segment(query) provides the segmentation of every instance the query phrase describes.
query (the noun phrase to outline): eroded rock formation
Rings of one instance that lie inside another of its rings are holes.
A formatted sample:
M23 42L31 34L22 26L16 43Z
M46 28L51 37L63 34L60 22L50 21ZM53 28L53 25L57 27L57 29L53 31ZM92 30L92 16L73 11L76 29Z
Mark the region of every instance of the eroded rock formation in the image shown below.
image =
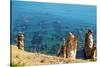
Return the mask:
M68 34L67 45L67 58L74 59L76 58L77 45L77 37L76 37L71 33Z
M92 36L93 32L89 29L85 36L85 48L84 46L85 53L85 57L88 58L86 59L95 58L96 54L96 46L97 45L93 44L93 34Z
M66 54L67 50L66 41L63 37L63 46L62 44L57 54L57 56L63 57L66 58L66 56L67 52Z
M77 37L76 37L71 33L68 34L67 43L64 38L63 42L64 40L64 43L61 47L59 51L58 56L66 58L75 59L76 58L77 44Z
M18 48L19 49L25 50L24 49L24 36L22 32L19 32L18 35L17 39L18 43L17 42L18 46L17 44Z

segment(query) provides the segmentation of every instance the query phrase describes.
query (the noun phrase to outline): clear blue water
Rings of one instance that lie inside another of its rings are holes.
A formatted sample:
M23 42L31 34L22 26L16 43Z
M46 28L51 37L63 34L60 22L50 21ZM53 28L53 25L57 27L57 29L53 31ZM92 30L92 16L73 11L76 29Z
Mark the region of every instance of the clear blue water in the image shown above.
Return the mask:
M11 6L12 4L11 15L11 28L12 26L11 33L11 44L17 45L16 44L16 38L19 31L20 33L20 31L24 33L25 38L24 43L25 41L25 50L29 51L33 51L36 48L40 49L39 50L39 52L54 55L56 55L57 51L60 47L61 44L62 46L62 38L67 38L68 32L72 32L75 36L78 36L78 51L82 50L83 48L85 36L85 32L86 33L88 28L91 28L93 31L94 43L96 43L96 6L84 5L65 4L49 3L34 2L16 1L12 1Z

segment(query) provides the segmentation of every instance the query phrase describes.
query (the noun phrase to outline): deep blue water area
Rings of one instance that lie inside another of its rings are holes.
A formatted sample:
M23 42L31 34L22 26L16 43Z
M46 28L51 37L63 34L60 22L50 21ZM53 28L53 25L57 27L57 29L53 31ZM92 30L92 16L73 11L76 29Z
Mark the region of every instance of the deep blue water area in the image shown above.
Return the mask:
M11 44L17 45L17 38L18 32L23 32L24 34L25 40L24 38L25 46L25 50L30 51L35 51L33 50L38 49L39 52L52 55L56 55L56 54L58 50L62 44L62 38L67 38L68 32L72 32L75 36L78 36L78 46L79 56L82 56L81 52L84 46L85 33L86 33L88 28L90 28L94 31L93 32L94 43L96 43L96 6L90 5L83 5L67 4L49 3L36 2L20 1L11 1L11 28L12 26L11 33Z

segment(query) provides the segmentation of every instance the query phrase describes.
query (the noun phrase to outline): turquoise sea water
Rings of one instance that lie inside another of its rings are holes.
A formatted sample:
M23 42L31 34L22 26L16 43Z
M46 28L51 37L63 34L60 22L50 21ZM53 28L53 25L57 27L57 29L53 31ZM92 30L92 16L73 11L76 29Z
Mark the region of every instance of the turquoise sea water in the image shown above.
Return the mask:
M84 45L85 33L86 33L88 28L91 28L93 31L94 43L96 43L96 6L84 5L65 4L49 3L33 2L19 1L12 1L11 4L11 44L12 44L16 45L16 39L18 32L23 32L25 37L25 41L24 39L25 45L25 50L33 52L36 48L38 52L44 53L52 55L56 55L56 54L58 50L62 44L62 38L67 38L68 32L72 32L75 36L78 36L78 46L79 56L83 56L82 55L80 51L83 49Z

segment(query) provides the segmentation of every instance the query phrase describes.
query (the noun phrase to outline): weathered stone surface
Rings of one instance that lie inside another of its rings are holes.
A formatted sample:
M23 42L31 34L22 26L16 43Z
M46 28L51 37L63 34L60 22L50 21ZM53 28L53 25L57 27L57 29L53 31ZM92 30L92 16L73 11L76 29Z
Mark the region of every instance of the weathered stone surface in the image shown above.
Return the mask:
M95 55L96 57L96 47L97 46L93 45L93 37L92 33L94 33L90 30L88 30L87 34L86 32L85 41L85 49L84 47L85 52L85 56L87 59L94 58Z
M76 37L71 33L68 34L67 45L67 58L74 59L76 58L77 45L77 37Z
M96 46L94 43L92 50L92 54L91 52L92 56L92 58L96 58L97 55Z
M67 40L63 39L63 45L61 45L60 49L58 51L57 56L66 58L66 51L67 53L66 47L67 49L66 45L66 41Z
M70 32L67 39L67 43L64 38L63 40L63 44L60 49L58 53L58 56L66 58L75 59L76 58L77 44L77 37L76 37L71 33Z
M17 39L18 43L17 42L18 46L17 44L18 48L19 49L25 50L24 49L24 36L22 32L19 32L18 35Z
M63 44L58 51L57 54L57 56L61 57L65 57L63 55L64 52L63 51L64 48L63 47Z

